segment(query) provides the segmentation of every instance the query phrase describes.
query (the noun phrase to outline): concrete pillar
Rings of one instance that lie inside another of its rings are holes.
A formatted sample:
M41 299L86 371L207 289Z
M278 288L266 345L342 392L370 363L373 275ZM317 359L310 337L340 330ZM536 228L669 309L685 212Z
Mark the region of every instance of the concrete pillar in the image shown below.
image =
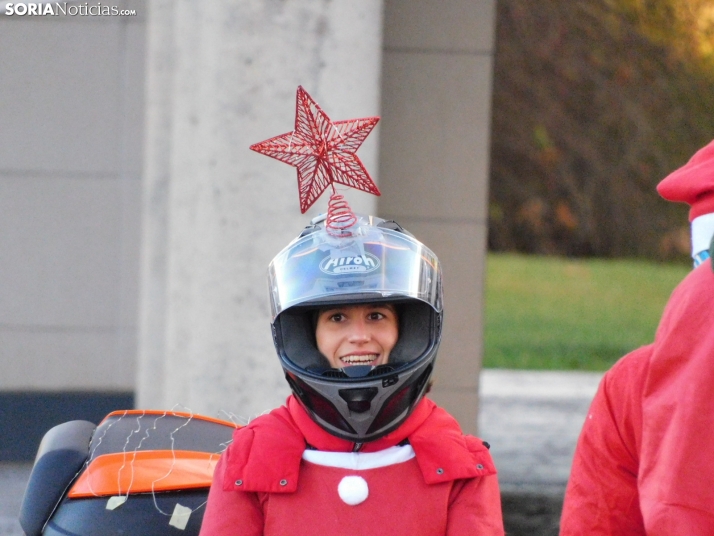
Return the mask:
M322 199L309 215L299 215L296 169L248 150L250 144L293 130L296 86L303 85L334 120L379 114L382 10L381 0L307 0L299 2L241 0L201 3L189 1L157 0L149 2L146 149L144 180L142 270L137 405L143 408L169 408L178 403L203 414L227 417L221 410L244 420L281 404L288 392L271 340L265 268L272 257L298 233L313 214L325 211L327 199ZM358 153L376 177L377 133L373 133ZM359 192L349 193L349 200L355 209L374 213L374 201Z
M380 216L396 219L434 250L442 261L445 283L445 332L435 371L435 386L430 396L458 418L463 428L472 433L476 431L478 407L478 383L482 351L482 304L487 225L486 217L493 52L495 21L495 0L385 0L382 120L380 155Z

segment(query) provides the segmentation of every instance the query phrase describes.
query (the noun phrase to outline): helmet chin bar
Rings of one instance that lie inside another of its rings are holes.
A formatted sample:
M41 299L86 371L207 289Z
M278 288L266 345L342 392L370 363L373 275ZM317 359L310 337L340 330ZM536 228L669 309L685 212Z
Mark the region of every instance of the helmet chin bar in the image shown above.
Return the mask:
M404 422L423 395L433 369L433 363L428 359L415 366L408 366L401 370L379 378L354 379L337 383L287 372L286 378L296 396L313 420L329 433L346 440L361 443L375 440L391 432Z

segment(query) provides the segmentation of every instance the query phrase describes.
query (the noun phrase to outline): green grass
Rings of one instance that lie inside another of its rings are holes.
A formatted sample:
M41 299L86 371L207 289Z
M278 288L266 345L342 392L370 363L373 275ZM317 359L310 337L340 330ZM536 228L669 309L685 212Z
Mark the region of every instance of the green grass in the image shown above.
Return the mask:
M624 354L652 340L663 309L671 292L689 271L686 266L635 260L571 259L511 254L489 254L487 258L484 366L521 369L606 370Z

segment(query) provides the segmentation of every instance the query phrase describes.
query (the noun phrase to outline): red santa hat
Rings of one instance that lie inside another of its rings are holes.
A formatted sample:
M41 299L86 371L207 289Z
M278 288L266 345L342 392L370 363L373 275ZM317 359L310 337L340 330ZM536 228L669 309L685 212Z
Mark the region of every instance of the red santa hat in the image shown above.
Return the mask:
M689 217L691 224L692 236L692 256L695 257L701 252L709 249L711 240L714 235L714 140L694 154L686 164L670 174L658 184L657 191L664 198L670 201L684 202L690 205Z

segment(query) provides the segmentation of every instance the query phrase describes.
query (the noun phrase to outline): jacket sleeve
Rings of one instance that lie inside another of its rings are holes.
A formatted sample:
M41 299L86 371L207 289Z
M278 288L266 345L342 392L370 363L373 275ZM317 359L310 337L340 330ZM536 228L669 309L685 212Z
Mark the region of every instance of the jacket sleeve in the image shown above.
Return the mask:
M222 456L216 467L199 536L259 536L263 535L264 522L261 498L262 494L250 492L228 491L224 490L225 467L224 466L225 456Z
M446 535L451 536L469 535L480 536L503 536L504 532L499 486L496 474L475 478L455 481L450 495Z
M577 444L565 496L560 526L560 536L589 534L594 536L619 535L645 535L638 492L639 457L642 429L642 394L652 350L652 345L637 349L624 357L606 373L592 402Z

